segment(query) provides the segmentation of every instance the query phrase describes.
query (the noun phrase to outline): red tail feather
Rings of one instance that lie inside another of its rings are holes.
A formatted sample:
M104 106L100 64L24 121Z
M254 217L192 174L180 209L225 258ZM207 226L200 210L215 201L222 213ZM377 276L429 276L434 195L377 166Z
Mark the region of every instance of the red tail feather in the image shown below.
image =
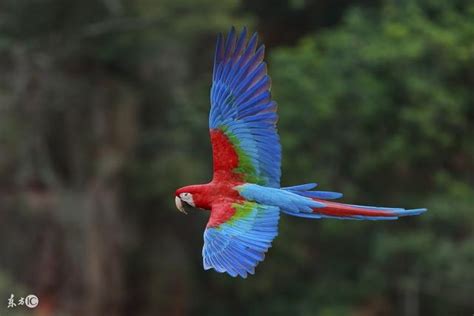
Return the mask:
M314 213L330 216L339 217L363 216L376 217L387 217L400 216L397 211L401 211L404 209L389 209L385 210L374 208L366 208L362 206L356 206L340 203L317 199L312 199L318 202L323 203L327 206L326 207L320 208L314 208Z

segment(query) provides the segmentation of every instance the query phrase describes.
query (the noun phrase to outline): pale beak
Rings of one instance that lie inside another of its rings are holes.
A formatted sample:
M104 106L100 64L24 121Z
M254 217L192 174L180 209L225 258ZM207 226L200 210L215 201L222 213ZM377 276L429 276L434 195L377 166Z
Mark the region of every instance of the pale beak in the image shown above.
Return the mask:
M185 210L181 200L177 195L175 198L175 202L177 209L181 212L185 214L187 214L187 212Z

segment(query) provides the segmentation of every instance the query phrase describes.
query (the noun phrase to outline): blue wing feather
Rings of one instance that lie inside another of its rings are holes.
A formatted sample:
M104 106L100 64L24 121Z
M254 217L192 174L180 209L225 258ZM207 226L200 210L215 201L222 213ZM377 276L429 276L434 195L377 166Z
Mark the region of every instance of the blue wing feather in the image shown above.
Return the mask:
M241 204L222 203L214 206L210 217L216 216L221 212L228 211L228 208L234 207L236 211L234 215L227 221L215 227L207 227L204 233L203 262L204 269L209 269L213 268L219 272L225 272L232 276L239 276L246 278L249 273L253 275L255 266L265 258L265 254L271 246L272 241L278 235L278 224L280 211L278 207L263 205L252 202L245 202Z
M209 118L209 128L214 129L220 129L230 138L237 139L241 150L249 157L255 172L254 176L258 179L260 184L272 187L279 187L281 172L281 147L276 127L278 117L276 113L277 107L276 103L272 101L270 92L271 80L267 73L267 67L263 60L265 48L263 44L257 48L258 37L255 32L247 43L247 31L245 27L238 36L233 27L225 40L220 33L217 38L216 50L214 58L213 81L211 92L211 108Z

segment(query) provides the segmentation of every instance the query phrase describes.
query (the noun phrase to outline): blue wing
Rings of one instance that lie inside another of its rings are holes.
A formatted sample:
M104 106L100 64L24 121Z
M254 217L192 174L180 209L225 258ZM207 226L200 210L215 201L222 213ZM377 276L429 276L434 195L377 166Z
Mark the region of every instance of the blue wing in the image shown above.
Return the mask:
M237 203L224 202L213 206L208 226L204 233L203 261L204 269L208 270L212 268L219 272L225 272L234 277L239 276L246 278L248 273L253 274L255 266L260 262L264 260L265 254L270 247L273 240L278 235L278 223L280 211L277 207L258 204L254 202L245 201Z
M217 40L213 73L213 81L211 91L211 108L209 118L209 126L212 134L218 131L224 133L233 146L238 156L239 165L232 171L241 175L244 181L279 188L281 172L281 148L276 126L277 118L277 105L271 98L270 90L271 82L270 78L267 74L266 64L263 60L264 54L264 44L257 49L257 36L256 32L247 43L247 32L245 27L238 37L233 27L226 40L219 34ZM214 157L219 156L216 151L222 150L218 144L213 143Z

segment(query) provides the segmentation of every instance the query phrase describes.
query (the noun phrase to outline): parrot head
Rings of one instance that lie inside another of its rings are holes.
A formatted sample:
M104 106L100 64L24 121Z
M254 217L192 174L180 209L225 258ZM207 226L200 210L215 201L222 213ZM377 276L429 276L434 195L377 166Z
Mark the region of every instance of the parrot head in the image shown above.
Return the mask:
M209 197L212 196L207 188L206 190L206 185L190 185L177 189L175 193L175 202L176 206L180 212L187 214L185 208L185 204L195 208L206 210L211 210L211 201Z
M175 194L175 202L177 209L181 212L185 214L187 214L184 207L184 203L194 207L196 206L193 198L193 194L185 189L187 188L185 186L184 188L178 189Z

